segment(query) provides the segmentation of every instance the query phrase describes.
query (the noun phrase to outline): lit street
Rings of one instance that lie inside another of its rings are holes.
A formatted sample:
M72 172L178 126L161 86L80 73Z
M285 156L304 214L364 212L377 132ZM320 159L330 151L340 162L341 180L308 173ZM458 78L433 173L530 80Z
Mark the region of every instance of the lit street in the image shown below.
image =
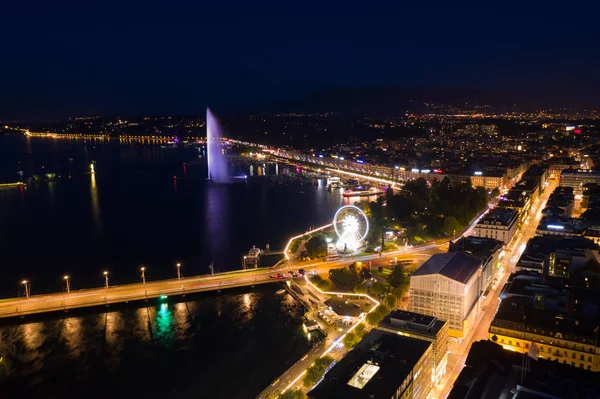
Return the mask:
M454 340L450 340L449 347L449 353L447 373L441 384L433 391L436 398L445 398L449 393L456 379L464 366L464 362L473 342L488 339L488 330L498 307L499 300L498 296L511 272L513 272L516 264L528 240L535 235L536 228L542 216L542 211L550 195L558 185L558 180L550 180L544 192L535 202L532 206L530 213L521 229L516 233L511 247L507 248L503 262L502 273L495 285L486 298L482 300L482 311L477 321L471 329L467 337L458 343Z

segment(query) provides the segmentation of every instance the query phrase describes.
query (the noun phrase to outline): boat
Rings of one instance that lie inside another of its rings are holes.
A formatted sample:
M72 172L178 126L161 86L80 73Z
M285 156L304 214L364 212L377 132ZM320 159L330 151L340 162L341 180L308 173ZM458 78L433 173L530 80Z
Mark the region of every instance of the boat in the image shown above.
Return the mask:
M341 184L341 181L339 177L335 177L329 177L327 180L327 181L326 185L329 186L333 185L337 185Z
M346 197L357 197L374 196L383 195L384 191L374 188L367 190L347 190L343 192L343 196Z
M257 264L261 253L260 249L253 246L249 251L245 258L245 264L248 265L253 265Z

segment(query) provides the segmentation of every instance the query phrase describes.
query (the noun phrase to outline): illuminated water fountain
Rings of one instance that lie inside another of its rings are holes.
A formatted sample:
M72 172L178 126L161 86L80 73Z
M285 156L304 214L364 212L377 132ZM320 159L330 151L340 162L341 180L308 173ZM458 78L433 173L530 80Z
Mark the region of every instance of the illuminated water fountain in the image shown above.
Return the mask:
M219 123L208 107L207 109L206 116L207 138L207 156L208 174L207 179L219 183L227 182L229 179L229 175L226 161L223 153L223 149L221 139L221 129Z

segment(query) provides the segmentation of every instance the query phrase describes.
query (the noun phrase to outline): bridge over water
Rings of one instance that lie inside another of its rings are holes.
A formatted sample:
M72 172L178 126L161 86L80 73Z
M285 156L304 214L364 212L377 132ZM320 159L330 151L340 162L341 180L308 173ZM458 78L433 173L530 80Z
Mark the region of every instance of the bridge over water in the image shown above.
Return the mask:
M12 298L0 300L0 319L19 317L36 314L107 305L125 303L167 296L174 296L239 287L251 286L282 281L282 279L271 278L275 271L271 268L263 268L261 269L251 269L217 274L156 281L147 281L143 283L136 283L99 288L79 290L73 290L67 292L32 295L28 298Z

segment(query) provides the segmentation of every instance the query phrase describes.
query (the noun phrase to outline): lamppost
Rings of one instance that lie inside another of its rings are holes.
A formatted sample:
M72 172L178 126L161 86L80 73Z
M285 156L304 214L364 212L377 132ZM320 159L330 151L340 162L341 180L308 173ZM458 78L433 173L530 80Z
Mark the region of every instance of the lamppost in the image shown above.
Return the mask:
M243 269L246 269L246 261L247 257L245 254L243 257L243 261L242 266L243 264Z
M179 281L181 278L181 273L180 269L181 267L181 263L177 263L176 265L177 269L177 275Z
M25 287L25 291L26 297L28 300L30 297L30 285L28 280L23 280L22 283Z
M144 285L146 283L145 278L145 267L141 267L141 273L142 271L141 277Z
M66 283L66 286L67 294L71 293L70 292L70 279L68 275L66 275L63 277Z
M105 286L107 290L109 287L108 272L109 271L104 271L103 273L105 277Z

